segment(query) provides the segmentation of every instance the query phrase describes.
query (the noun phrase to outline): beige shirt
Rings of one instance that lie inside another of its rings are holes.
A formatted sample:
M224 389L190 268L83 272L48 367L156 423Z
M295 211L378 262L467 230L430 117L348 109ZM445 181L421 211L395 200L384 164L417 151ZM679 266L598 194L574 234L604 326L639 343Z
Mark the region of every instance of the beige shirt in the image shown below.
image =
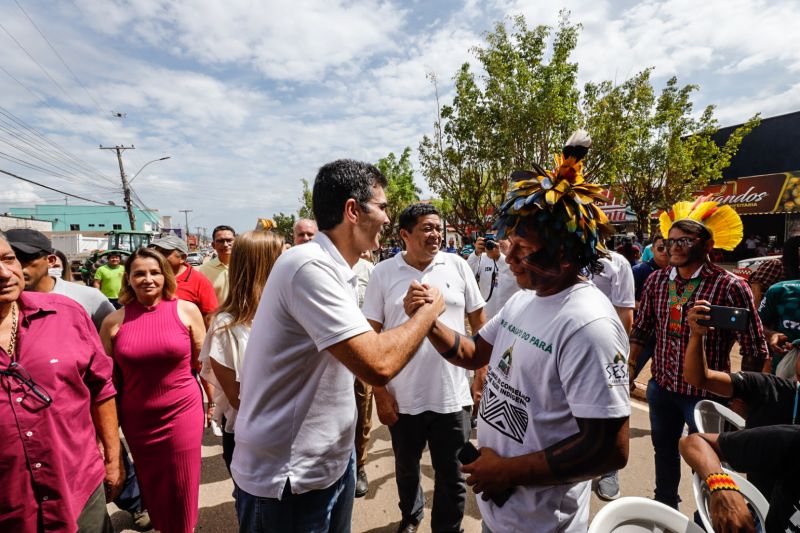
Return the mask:
M215 291L219 305L223 304L228 294L229 284L229 271L228 266L220 262L219 258L213 258L199 267L198 270L209 279Z

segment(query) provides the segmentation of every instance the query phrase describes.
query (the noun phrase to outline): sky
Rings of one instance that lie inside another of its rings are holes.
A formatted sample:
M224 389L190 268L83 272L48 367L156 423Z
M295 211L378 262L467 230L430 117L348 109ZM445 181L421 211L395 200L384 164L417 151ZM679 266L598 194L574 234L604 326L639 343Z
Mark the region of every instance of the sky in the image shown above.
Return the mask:
M739 124L759 111L764 118L800 110L800 48L790 37L800 25L800 3L795 0L645 0L641 1L405 0L223 0L89 0L49 1L0 0L0 169L103 204L123 205L116 153L98 146L136 146L122 155L129 179L145 166L132 182L136 203L172 216L175 224L183 224L182 209L190 209L190 228L230 224L240 231L254 228L257 218L298 211L302 178L312 181L321 164L344 157L374 162L409 145L416 155L421 136L432 133L437 108L429 73L435 74L442 103L453 101L452 79L463 61L478 65L472 50L496 24L522 13L530 26L556 24L560 9L569 10L571 22L583 25L573 59L579 63L579 82L621 81L650 66L657 91L673 74L681 84L696 83L695 110L713 103L721 126ZM65 203L64 195L0 174L0 211L42 203ZM414 178L426 197L430 195L419 169Z

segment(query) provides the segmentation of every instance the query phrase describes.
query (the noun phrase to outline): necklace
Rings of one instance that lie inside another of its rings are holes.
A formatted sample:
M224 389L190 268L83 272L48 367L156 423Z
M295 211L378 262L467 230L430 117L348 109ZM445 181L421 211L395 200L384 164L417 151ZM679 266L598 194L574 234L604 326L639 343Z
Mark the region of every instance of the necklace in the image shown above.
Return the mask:
M10 339L7 351L7 353L12 361L15 359L15 353L17 337L18 323L18 311L16 303L12 303L11 312L12 327L11 328Z
M682 337L682 329L683 307L694 293L700 283L700 277L691 279L687 282L681 294L678 294L676 280L670 280L668 285L669 293L668 306L669 304L668 329L668 335L675 337Z

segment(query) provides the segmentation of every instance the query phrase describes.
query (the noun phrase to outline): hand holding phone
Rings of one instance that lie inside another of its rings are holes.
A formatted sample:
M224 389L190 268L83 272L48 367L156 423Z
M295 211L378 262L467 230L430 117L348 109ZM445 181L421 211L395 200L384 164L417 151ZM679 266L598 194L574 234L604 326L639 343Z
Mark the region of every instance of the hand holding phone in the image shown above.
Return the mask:
M464 465L470 464L477 460L481 455L479 450L469 441L467 442L458 453L458 460ZM496 494L491 497L492 502L499 507L503 506L514 491L514 487L507 488L507 490L500 494Z
M745 331L750 319L750 310L742 308L713 305L708 305L709 310L708 319L698 319L697 323L702 326L723 329L730 329L738 331Z

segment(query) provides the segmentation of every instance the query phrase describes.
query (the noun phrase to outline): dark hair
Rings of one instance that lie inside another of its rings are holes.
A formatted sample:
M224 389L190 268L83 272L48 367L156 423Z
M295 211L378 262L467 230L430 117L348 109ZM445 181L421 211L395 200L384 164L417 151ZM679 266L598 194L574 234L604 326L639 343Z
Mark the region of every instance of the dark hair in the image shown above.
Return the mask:
M439 216L440 214L434 205L425 203L416 203L405 208L399 216L398 222L399 228L411 232L418 222L419 218L430 215L435 215Z
M598 243L592 246L587 246L578 234L572 231L568 231L565 225L551 222L556 217L548 211L539 210L535 215L521 217L515 233L524 237L528 231L535 233L546 245L538 252L547 257L554 265L558 263L560 253L572 265L576 266L579 271L586 271L595 275L603 272L603 265L599 259L610 257L607 250Z
M226 225L218 225L213 229L212 234L212 240L213 242L216 238L216 233L220 231L228 231L232 232L232 233L235 238L236 234L235 229L230 226Z
M652 245L654 247L659 240L665 241L668 239L659 232L657 232L652 238L648 244Z
M323 231L332 229L342 222L345 203L351 198L355 200L363 211L369 211L367 204L373 195L373 187L378 186L385 188L388 183L386 177L374 166L368 163L345 159L340 159L327 164L320 168L315 179L312 194L312 208L319 230Z
M798 249L800 249L800 236L794 236L787 239L784 244L782 260L785 280L791 280L800 279L800 259L798 256Z
M682 231L696 236L705 242L706 242L712 238L711 232L702 224L696 221L688 219L682 219L674 222L671 228L676 228Z
M54 249L53 254L57 256L61 260L63 269L61 279L68 281L72 281L72 276L71 265L68 259L64 253L60 250Z

